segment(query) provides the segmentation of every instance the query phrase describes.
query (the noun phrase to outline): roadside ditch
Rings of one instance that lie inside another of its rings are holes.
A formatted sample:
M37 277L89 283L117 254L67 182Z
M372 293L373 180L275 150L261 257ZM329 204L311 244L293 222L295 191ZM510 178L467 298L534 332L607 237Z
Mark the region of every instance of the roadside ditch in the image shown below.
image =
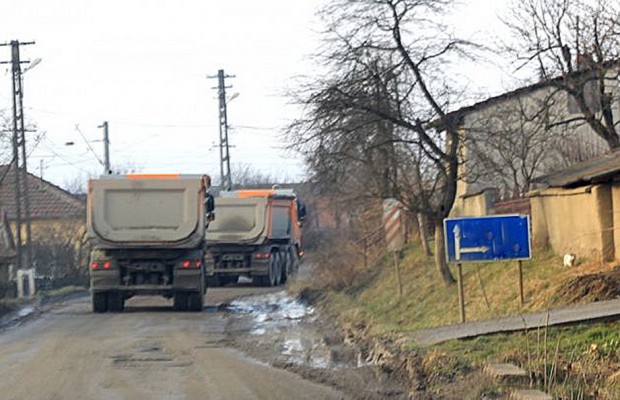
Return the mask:
M296 373L305 378L337 388L353 399L371 400L388 399L431 399L426 393L419 358L416 352L402 353L395 339L388 338L376 339L369 336L363 324L354 325L340 329L320 311L307 290L297 294L292 294L282 291L268 294L247 296L218 306L218 311L227 314L227 325L228 343L253 358Z

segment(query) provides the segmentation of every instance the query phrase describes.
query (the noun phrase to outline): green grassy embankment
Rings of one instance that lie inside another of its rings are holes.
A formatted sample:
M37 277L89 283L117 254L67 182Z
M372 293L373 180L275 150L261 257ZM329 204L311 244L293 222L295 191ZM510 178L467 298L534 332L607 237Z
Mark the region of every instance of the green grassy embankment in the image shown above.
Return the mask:
M512 362L529 370L531 384L563 398L620 398L620 321L571 327L549 328L516 333L492 335L464 341L451 341L418 351L424 354L424 375L429 377L428 390L442 392L446 386L457 392L471 374L490 362ZM400 266L403 295L398 295L395 269L391 256L384 256L365 268L359 266L359 258L352 254L348 263L338 270L338 260L348 259L341 253L347 249L340 247L337 254L316 261L317 272L314 286L322 292L321 303L343 326L363 322L370 337L379 338L383 336L402 337L417 329L459 323L459 315L457 285L446 287L442 282L431 257L426 257L418 246L405 250ZM517 262L505 262L463 265L467 321L482 320L528 312L542 311L575 303L612 298L620 293L620 270L611 265L583 260L573 267L564 267L560 256L538 251L533 260L523 262L525 305L520 306ZM502 393L501 385L485 382L483 392ZM413 343L400 341L404 351L416 350Z

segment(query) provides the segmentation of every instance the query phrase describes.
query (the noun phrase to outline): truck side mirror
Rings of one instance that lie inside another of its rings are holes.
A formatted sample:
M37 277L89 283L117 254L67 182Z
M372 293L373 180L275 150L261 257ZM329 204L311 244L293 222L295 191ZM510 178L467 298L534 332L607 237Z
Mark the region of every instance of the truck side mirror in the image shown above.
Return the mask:
M298 213L298 220L301 222L305 221L307 217L307 213L305 204L302 202L298 200L297 199Z
M205 210L207 217L208 221L212 221L215 217L214 212L215 207L214 203L214 199L212 195L208 193L205 193Z

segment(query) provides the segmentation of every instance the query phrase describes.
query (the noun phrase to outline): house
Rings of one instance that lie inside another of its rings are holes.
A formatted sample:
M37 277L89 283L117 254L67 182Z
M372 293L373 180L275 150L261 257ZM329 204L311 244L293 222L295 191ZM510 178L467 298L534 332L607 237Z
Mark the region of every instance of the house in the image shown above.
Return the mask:
M59 187L28 172L26 181L30 206L30 213L33 253L33 263L37 268L37 274L54 278L65 275L70 270L83 263L83 258L85 254L85 236L86 206L85 201ZM6 221L10 225L13 238L17 240L17 211L15 191L15 170L9 166L0 166L0 204L6 212ZM24 245L26 233L23 225L21 235ZM22 219L26 218L22 203Z
M553 80L540 82L502 94L447 114L459 128L461 139L459 180L457 184L457 195L452 215L482 215L494 213L492 202L522 197L530 190L532 181L535 177L563 169L575 163L596 157L608 151L609 145L587 124L579 119L582 115L576 106L574 98L558 88L558 83L565 79L561 77ZM611 115L616 122L620 120L620 93L617 79L610 79L603 91L612 101ZM585 93L588 107L601 119L601 105L594 91L599 87L589 80ZM612 75L617 76L617 63L611 65L614 69ZM575 74L586 74L587 71L579 71Z

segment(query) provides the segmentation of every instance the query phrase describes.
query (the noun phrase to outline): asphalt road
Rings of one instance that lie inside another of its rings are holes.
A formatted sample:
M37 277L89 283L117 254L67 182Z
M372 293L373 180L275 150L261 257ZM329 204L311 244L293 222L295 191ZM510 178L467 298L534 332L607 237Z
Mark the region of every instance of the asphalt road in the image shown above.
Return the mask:
M119 314L93 314L90 310L90 300L85 298L58 304L38 317L0 333L0 398L7 399L283 399L340 399L345 396L333 389L307 381L292 373L278 369L248 358L227 346L228 317L216 305L242 295L261 293L268 290L258 288L242 287L211 289L206 299L207 305L202 313L184 313L172 312L170 302L158 297L144 297L128 300L126 311Z

